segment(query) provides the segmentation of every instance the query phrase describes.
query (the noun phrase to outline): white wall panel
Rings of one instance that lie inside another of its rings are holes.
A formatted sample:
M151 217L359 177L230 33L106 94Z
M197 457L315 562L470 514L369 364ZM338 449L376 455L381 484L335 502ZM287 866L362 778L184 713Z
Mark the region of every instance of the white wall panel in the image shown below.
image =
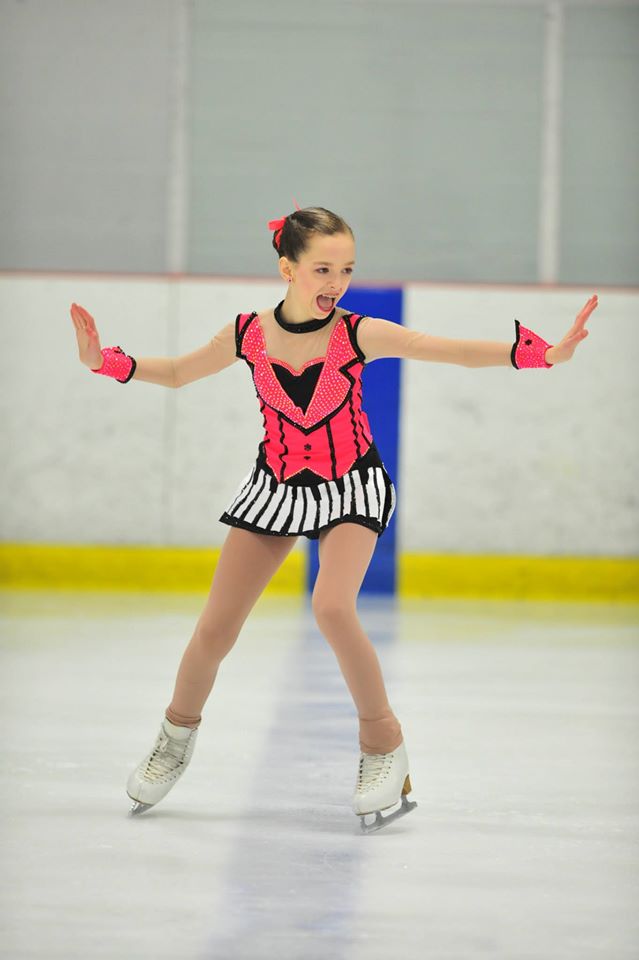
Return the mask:
M219 374L174 391L135 380L125 385L91 373L79 363L69 305L79 301L95 316L103 346L119 345L133 356L171 356L197 349L238 314L274 304L285 292L280 282L263 281L3 275L0 279L0 311L3 339L0 412L5 456L0 481L0 536L4 541L206 545L220 545L229 529L216 520L254 460L262 433L262 419L248 366L241 360ZM639 530L636 479L639 465L637 291L599 290L600 305L590 321L591 334L572 362L550 370L478 369L408 360L403 364L398 517L400 550L432 552L628 555L639 549ZM406 326L445 336L513 342L514 316L553 343L564 333L592 290L414 285L406 290Z
M639 433L635 427L639 409L637 309L638 293L613 290L455 287L416 285L406 288L405 325L440 336L513 342L515 317L553 344L566 333L577 312L593 292L599 292L599 305L589 324L591 332L571 362L549 369L479 368L408 361L404 366L402 390L400 549L408 551L558 555L625 555L639 550L636 480L639 463Z
M162 490L165 482L164 431L171 394L156 385L125 384L90 372L79 362L76 337L69 310L73 300L85 306L95 318L102 346L119 345L128 353L166 354L167 308L166 285L153 280L111 282L83 277L4 277L0 283L0 314L2 318L1 405L3 448L8 452L0 482L2 508L1 533L3 540L99 543L156 543L161 529Z

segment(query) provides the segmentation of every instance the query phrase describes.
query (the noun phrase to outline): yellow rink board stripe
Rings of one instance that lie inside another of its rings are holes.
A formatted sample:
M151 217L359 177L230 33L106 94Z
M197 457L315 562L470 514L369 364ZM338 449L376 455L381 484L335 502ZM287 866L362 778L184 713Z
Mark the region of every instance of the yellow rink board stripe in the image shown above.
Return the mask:
M540 557L501 555L438 555L404 554L399 559L398 592L401 596L426 597L479 597L499 599L597 600L639 602L639 559L612 557Z
M639 602L639 559L618 557L530 557L526 556L401 554L398 563L398 595L413 597L480 597L500 599L597 600ZM0 585L5 588L25 589L124 590L167 592L208 592L220 552L219 548L116 546L5 543L0 545ZM306 552L294 549L266 589L268 594L302 594L306 583Z
M3 587L52 589L125 590L157 592L208 592L221 548L183 548L179 547L58 545L5 543L0 546L0 583ZM305 557L301 552L289 556L269 584L269 592L276 594L295 594L301 592L304 581Z

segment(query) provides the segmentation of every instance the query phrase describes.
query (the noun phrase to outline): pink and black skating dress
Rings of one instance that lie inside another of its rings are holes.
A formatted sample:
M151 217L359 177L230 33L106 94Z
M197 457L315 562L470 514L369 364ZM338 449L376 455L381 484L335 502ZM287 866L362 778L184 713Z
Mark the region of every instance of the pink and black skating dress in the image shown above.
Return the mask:
M326 355L309 360L297 370L283 360L268 355L264 335L257 312L238 315L235 322L236 357L243 358L250 367L264 422L265 433L254 466L240 484L230 504L219 519L223 523L262 533L283 536L303 535L316 540L321 531L343 522L355 522L381 534L386 528L397 504L395 489L372 438L368 419L361 407L362 392L361 375L366 359L357 343L356 332L361 316L349 313L339 316L330 334ZM320 329L332 321L335 309L328 318L307 321L298 332ZM279 304L275 311L278 324L282 324Z

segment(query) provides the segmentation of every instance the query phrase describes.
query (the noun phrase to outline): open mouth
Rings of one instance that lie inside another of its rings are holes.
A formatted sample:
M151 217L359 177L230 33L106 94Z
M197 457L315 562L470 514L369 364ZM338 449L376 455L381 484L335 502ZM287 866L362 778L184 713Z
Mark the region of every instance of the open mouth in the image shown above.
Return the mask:
M329 313L333 308L336 302L336 298L332 298L324 295L319 295L316 299L316 303L319 310L324 313Z

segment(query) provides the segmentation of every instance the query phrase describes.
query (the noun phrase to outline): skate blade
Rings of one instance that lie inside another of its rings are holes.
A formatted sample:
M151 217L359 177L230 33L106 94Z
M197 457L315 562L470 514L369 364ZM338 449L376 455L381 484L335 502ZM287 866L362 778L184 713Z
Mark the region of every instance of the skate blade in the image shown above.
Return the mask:
M361 829L363 833L368 834L379 830L387 826L392 822L412 811L417 805L417 801L409 801L404 793L401 799L401 806L391 814L384 816L381 811L374 811L375 820L371 823L366 823L366 817L374 814L366 814L360 815Z
M135 801L129 811L129 816L134 816L142 813L151 808L155 804L149 804L143 803L139 801Z

